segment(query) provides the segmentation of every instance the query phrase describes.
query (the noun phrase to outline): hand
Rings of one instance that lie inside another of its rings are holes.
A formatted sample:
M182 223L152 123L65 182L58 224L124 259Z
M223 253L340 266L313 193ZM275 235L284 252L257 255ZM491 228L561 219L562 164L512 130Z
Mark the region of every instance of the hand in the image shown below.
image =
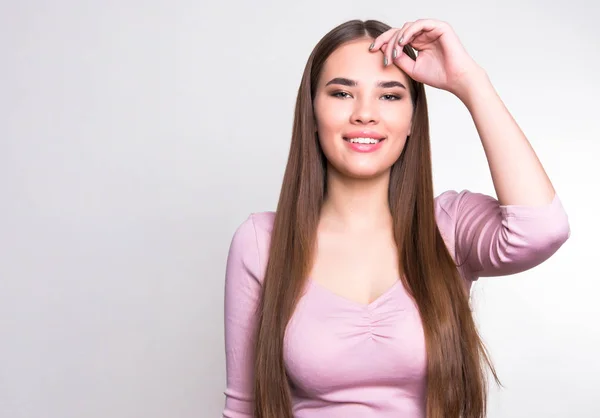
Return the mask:
M436 88L444 89L460 97L468 86L470 77L483 72L466 51L452 28L448 23L436 20L426 19L406 23L399 29L393 28L385 32L376 38L370 50L374 51L381 50L384 54L384 66L393 63L413 79ZM402 51L405 45L409 45L418 51L416 62Z

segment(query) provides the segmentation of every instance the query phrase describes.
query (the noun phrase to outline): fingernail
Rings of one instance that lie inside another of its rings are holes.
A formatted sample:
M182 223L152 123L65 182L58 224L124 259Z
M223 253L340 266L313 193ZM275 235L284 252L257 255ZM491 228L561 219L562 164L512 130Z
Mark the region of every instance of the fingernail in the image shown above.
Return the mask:
M369 46L369 50L372 50L374 47L374 43L373 43Z
M403 36L399 39L398 44L401 45L403 40Z
M393 50L392 57L393 55L393 58L394 60L397 56L397 50L395 47Z
M384 66L387 66L388 64L388 59L386 55L384 58Z

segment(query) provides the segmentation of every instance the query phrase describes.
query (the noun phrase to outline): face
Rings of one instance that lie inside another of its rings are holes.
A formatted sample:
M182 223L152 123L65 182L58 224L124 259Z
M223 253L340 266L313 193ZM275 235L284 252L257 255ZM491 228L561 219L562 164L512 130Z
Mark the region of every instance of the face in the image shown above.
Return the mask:
M386 173L400 156L410 132L413 109L409 87L409 78L394 64L383 67L383 54L379 52L370 52L368 48L373 39L361 39L343 45L331 54L325 63L318 83L313 104L320 144L330 166L345 176L356 178L369 178Z

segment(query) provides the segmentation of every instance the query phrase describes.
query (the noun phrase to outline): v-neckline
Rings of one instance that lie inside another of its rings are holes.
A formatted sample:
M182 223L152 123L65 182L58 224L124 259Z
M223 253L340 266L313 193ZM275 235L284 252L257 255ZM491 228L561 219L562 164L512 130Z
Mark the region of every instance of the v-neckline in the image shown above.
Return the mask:
M376 307L381 303L402 283L400 279L396 280L389 288L377 297L372 301L368 303L362 303L348 298L337 293L333 291L309 277L308 280L309 285L324 294L328 296L334 297L339 300L349 305L353 306L362 310L368 309L372 309Z

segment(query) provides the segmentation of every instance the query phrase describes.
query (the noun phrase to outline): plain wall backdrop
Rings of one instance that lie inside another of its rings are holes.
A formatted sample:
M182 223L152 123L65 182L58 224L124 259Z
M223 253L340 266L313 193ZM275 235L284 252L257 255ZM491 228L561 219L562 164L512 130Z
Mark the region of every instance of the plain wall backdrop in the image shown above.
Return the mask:
M221 416L224 400L223 288L226 257L233 232L249 213L275 209L289 147L295 99L304 65L314 45L328 30L348 19L377 18L397 27L421 17L448 20L476 61L486 69L494 85L538 153L569 214L572 237L549 261L528 272L508 277L479 279L472 291L476 319L506 389L490 391L490 418L600 418L597 396L600 375L599 228L598 224L600 59L600 3L591 0L519 1L255 1L127 0L83 1L1 0L0 15L0 418L189 418ZM466 189L495 195L483 150L467 109L450 93L428 88L436 195L447 189Z

